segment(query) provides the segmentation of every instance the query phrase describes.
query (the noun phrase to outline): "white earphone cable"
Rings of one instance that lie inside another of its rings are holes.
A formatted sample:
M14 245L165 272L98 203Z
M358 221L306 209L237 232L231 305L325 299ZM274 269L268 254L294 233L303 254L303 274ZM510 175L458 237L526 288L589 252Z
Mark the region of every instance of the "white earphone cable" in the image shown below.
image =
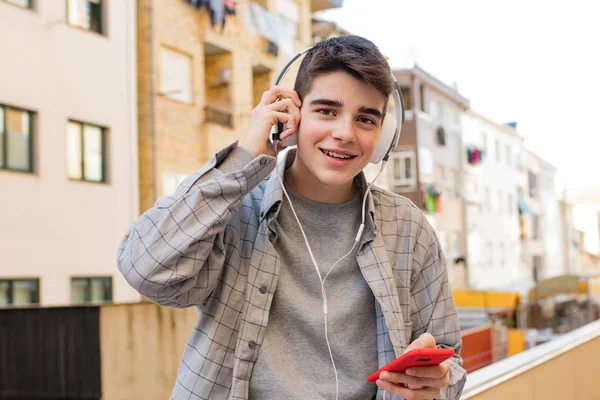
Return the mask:
M311 260L319 278L321 285L321 290L323 302L324 329L326 341L331 362L333 367L336 385L336 395L335 399L338 400L339 396L339 379L329 339L328 334L327 313L328 315L327 302L327 298L325 288L325 281L328 276L338 264L341 261L352 253L359 242L364 229L366 201L372 185L382 172L388 160L383 161L379 172L375 177L368 185L363 198L361 223L352 247L348 253L347 253L334 263L327 273L324 278L322 278L318 265L311 248L306 235L293 206L292 202L285 188L282 176L279 169L279 160L276 159L276 172L282 191L287 199L293 214L297 222L303 237L310 256ZM278 140L273 140L275 154L278 154L277 149Z

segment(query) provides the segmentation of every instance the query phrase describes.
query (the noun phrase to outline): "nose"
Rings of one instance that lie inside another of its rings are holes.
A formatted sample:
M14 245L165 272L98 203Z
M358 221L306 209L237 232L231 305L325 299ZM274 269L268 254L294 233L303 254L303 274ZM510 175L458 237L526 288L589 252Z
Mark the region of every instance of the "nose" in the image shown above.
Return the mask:
M353 142L356 138L354 123L353 118L350 117L346 118L342 118L338 119L338 123L332 133L333 138L340 141L344 143Z

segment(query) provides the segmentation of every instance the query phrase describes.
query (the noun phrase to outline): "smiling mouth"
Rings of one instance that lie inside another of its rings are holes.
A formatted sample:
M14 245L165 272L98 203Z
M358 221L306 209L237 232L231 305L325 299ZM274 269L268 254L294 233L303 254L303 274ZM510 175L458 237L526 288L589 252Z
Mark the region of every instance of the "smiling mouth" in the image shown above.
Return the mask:
M345 160L354 158L357 156L352 155L344 154L326 150L320 149L326 155L336 159Z

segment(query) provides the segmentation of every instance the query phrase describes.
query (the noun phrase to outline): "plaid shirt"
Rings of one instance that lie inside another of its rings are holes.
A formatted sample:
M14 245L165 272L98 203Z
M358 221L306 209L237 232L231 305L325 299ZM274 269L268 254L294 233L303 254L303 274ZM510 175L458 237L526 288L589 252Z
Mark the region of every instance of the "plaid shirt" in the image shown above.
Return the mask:
M199 317L184 353L171 399L248 399L250 377L267 327L270 306L277 286L281 261L270 240L274 232L272 222L278 217L283 193L274 170L277 158L265 155L254 158L235 143L217 153L209 164L184 180L174 195L162 197L132 225L122 241L118 253L118 266L129 283L144 296L161 305L172 307L197 306ZM408 343L424 332L432 333L439 347L449 347L460 353L461 339L457 315L448 281L444 257L434 231L420 210L406 198L372 186L363 236L357 255L357 263L376 300L378 362L380 367L402 354ZM452 358L449 387L442 393L446 399L459 399L466 377L459 355ZM360 193L364 193L368 184L361 173L356 179ZM379 389L377 399L384 394Z

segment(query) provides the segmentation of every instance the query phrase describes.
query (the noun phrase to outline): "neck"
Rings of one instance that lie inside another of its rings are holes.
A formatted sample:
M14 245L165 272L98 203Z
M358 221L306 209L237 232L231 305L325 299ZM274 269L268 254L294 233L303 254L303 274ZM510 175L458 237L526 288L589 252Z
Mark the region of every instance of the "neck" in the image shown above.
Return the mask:
M352 180L343 185L335 185L337 186L326 185L321 182L307 170L300 165L296 158L292 166L285 171L284 178L285 181L295 193L309 200L322 203L337 204L344 203L351 200L355 196L357 189Z

